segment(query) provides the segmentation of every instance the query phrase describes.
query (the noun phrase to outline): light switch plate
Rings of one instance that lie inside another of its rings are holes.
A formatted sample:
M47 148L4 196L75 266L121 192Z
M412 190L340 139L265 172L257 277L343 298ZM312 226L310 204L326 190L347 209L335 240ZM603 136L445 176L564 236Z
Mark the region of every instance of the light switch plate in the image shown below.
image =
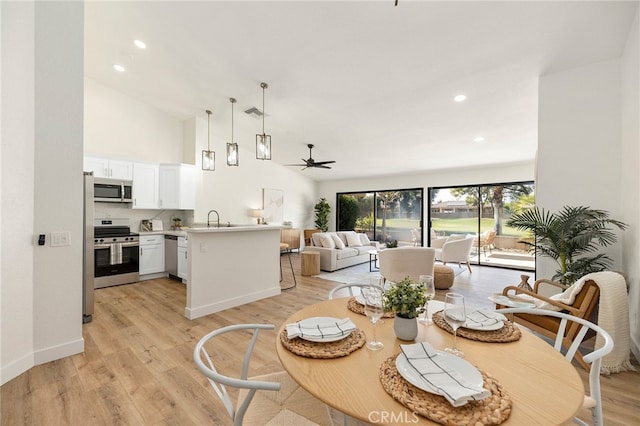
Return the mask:
M51 246L54 247L70 246L70 232L68 231L57 231L51 233Z

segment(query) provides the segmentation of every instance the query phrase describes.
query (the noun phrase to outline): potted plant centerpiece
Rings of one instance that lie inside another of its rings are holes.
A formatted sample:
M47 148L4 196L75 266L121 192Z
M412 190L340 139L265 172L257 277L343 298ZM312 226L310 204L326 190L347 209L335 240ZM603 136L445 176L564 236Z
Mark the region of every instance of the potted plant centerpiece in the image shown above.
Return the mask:
M424 310L427 299L424 286L414 281L411 277L408 276L401 281L391 286L389 290L385 291L383 298L384 306L386 310L390 310L395 313L394 324L394 332L399 339L411 341L415 339L418 333L417 322L417 318Z

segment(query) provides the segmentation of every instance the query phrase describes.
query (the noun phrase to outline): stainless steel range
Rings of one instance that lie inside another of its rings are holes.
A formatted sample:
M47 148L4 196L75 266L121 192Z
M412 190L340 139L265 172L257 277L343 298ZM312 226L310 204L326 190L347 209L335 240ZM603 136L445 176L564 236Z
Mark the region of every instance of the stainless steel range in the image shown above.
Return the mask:
M94 219L94 228L95 288L100 288L135 282L139 281L139 235L130 231L129 219Z

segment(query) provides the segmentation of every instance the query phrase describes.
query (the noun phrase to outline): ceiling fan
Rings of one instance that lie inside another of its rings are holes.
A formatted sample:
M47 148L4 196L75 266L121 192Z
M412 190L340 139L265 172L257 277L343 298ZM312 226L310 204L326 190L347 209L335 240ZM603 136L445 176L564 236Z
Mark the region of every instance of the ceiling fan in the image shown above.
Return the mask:
M331 169L331 167L325 165L328 164L335 163L335 161L315 161L312 157L312 148L315 146L312 144L307 144L310 153L308 159L301 159L305 164L287 164L287 166L303 166L303 170L307 168L318 168Z

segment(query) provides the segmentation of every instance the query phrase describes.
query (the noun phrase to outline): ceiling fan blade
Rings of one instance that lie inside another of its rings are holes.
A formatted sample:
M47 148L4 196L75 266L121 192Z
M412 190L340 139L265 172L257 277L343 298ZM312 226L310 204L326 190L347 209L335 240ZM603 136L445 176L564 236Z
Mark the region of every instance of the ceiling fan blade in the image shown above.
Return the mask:
M318 162L315 162L316 165L321 165L334 163L337 161L322 161Z
M285 164L285 166L297 166L308 167L308 165L306 164Z
M316 163L316 165L314 167L318 168L331 169L331 167L323 165L318 165L318 163Z

